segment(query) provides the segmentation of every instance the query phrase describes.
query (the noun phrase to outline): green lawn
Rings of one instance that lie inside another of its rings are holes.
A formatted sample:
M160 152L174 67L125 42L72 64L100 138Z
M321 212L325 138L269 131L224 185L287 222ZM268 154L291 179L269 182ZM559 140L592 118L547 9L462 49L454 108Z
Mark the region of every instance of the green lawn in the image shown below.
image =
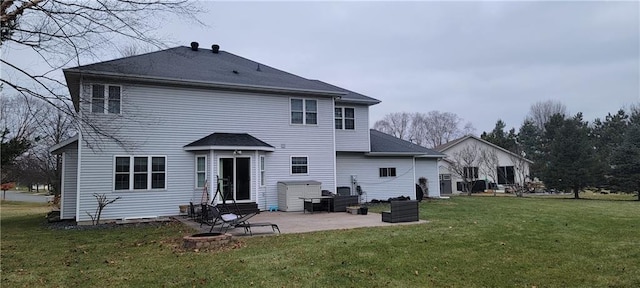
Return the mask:
M178 286L261 287L426 287L480 287L640 287L640 201L577 200L537 197L533 198L460 196L421 204L421 218L429 220L428 224L286 235L245 239L228 249L212 252L181 251L179 238L192 232L177 224L158 227L109 229L88 231L52 230L45 227L43 215L46 209L35 204L3 202L1 208L2 287L51 287L124 286L143 287ZM385 207L372 207L370 211L379 211Z

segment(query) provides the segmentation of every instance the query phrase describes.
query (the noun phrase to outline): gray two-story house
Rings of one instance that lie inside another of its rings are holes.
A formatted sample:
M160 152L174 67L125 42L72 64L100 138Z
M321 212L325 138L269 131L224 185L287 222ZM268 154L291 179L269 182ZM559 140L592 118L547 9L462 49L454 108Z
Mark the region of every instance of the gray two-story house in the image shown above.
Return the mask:
M306 79L220 50L217 45L205 49L193 47L180 47L63 70L75 110L80 118L77 136L51 148L52 153L63 154L61 218L88 222L97 204L93 193L104 194L110 199L122 197L103 211L103 219L130 219L178 215L178 206L213 199L218 179L226 179L229 196L239 202L255 203L262 211L278 203L278 182L317 181L323 190L336 191L337 187L361 187L368 200L402 196L415 197L415 184L420 176L429 179L429 197L439 197L438 162L444 155L369 128L369 107L381 101L319 81Z

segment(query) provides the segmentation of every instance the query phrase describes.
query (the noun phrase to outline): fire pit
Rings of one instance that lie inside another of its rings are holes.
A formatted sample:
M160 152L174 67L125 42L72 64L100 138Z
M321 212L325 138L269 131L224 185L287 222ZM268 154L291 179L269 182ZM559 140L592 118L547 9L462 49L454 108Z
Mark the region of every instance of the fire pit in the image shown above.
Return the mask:
M201 233L183 237L183 247L187 249L201 249L216 248L224 245L230 242L232 238L232 235L227 233L217 233Z

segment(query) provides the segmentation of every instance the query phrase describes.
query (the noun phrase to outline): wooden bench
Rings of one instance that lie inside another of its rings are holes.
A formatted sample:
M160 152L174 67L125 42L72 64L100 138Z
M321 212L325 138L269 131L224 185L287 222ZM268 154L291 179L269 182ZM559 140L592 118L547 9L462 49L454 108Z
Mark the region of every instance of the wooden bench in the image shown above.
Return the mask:
M390 203L391 211L386 211L382 212L382 221L385 222L395 223L400 222L410 222L419 221L419 205L418 201L414 200L408 200L406 201L391 201Z

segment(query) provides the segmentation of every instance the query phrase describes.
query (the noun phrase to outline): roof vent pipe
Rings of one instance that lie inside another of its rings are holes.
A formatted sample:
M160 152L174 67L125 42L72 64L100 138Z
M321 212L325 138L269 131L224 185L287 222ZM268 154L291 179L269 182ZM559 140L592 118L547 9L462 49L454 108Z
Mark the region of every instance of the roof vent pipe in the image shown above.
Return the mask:
M191 50L196 51L198 51L199 43L197 42L191 42Z
M219 50L220 46L216 44L215 44L213 45L212 46L212 52L216 54L220 53L219 52Z

